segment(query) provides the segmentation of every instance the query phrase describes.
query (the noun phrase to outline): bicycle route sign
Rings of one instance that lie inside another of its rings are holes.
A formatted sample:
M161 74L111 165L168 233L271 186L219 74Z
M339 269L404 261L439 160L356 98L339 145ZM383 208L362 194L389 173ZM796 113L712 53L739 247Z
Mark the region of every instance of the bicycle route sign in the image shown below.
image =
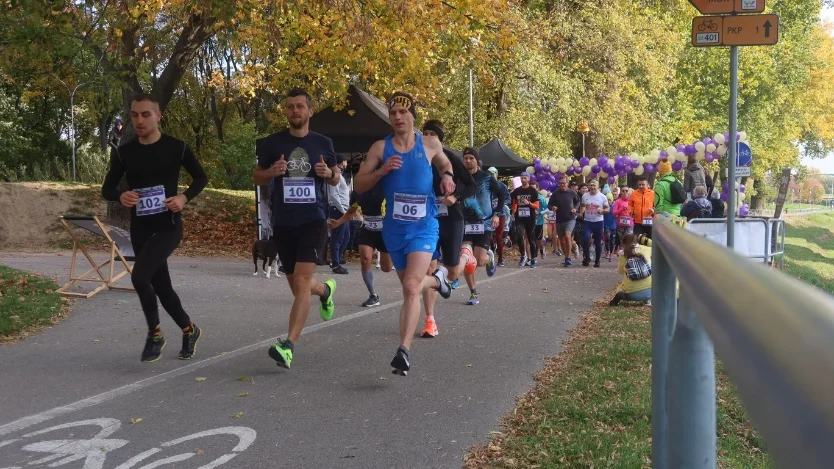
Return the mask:
M765 5L765 0L689 0L692 5L701 13L705 15L740 13L760 13L764 11Z
M772 14L760 15L708 16L694 17L692 23L692 45L697 47L728 46L774 45L778 43L779 31L779 16Z

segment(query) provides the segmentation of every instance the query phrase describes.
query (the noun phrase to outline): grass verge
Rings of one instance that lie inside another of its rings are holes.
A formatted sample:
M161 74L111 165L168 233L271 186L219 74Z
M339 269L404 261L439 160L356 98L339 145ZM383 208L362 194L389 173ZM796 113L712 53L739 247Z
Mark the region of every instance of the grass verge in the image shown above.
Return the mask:
M786 236L786 249L785 272L830 294L834 294L834 212L825 212L787 219Z
M0 265L0 342L8 342L30 334L43 327L54 324L65 316L65 299L55 292L58 287L52 280Z

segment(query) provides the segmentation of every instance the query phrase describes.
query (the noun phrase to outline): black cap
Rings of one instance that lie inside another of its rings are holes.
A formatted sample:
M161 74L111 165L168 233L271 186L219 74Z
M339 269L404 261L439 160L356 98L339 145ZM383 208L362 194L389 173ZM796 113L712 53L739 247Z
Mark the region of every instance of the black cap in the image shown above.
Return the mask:
M434 119L430 119L425 122L423 126L423 132L428 131L432 131L437 135L439 140L443 143L445 136L445 129L441 121Z
M347 157L343 154L341 153L337 153L336 156L336 163L339 164L343 162L347 161Z
M477 161L478 159L478 164L481 165L479 154L478 150L473 147L466 147L463 151L462 153L464 156L468 154L474 156Z

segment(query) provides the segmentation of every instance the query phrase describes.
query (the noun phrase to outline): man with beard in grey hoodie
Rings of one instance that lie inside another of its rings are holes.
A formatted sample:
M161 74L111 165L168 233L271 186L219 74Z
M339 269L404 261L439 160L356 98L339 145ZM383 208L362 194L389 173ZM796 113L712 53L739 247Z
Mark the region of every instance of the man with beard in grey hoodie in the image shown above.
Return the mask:
M706 186L696 186L693 192L693 199L682 206L680 213L681 217L685 217L689 221L695 218L711 218L712 214L712 204L706 197Z
M697 161L695 155L690 155L688 159L688 164L684 176L684 190L688 197L693 197L694 189L699 186L703 186L706 190L706 178L704 169Z

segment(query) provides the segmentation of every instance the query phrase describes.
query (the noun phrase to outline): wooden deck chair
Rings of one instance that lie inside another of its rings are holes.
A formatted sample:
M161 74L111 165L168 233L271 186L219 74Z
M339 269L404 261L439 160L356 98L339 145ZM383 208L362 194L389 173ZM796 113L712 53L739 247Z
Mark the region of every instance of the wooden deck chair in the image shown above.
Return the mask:
M56 291L60 294L67 296L89 298L105 288L112 290L133 291L133 287L123 287L115 286L114 283L126 275L132 272L132 266L127 262L134 260L134 252L129 232L117 227L104 224L95 216L61 216L60 221L74 241L70 272L70 281ZM97 264L76 235L70 224L106 238L110 246L110 257L101 264ZM83 274L76 276L76 265L77 255L79 250L93 267ZM67 291L81 282L89 282L102 283L98 287L87 293ZM117 260L124 264L125 270L115 275L114 271ZM106 274L101 271L106 267L110 268L105 270Z

